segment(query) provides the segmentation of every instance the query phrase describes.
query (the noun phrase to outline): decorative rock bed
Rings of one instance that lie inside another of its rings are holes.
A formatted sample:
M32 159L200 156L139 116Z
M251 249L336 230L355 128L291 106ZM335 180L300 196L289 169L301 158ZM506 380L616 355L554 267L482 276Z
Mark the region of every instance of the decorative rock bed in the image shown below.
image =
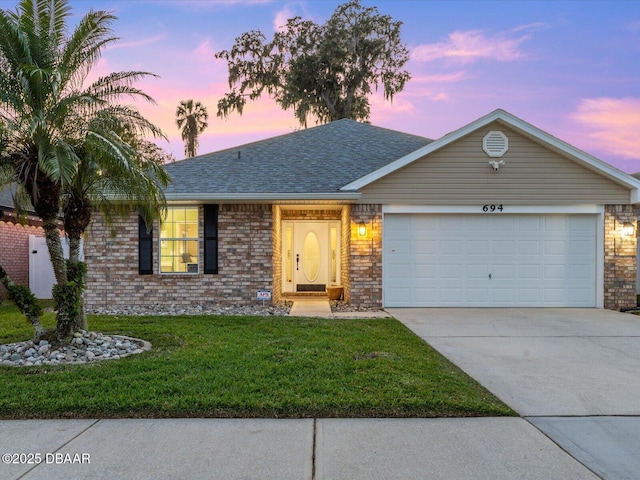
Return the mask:
M19 366L39 366L65 364L79 364L111 359L117 359L142 352L151 349L151 344L146 341L123 336L109 336L94 332L81 331L75 334L70 344L56 349L46 339L38 342L28 341L4 345L0 345L0 365Z
M154 316L161 315L166 316L189 315L220 315L243 316L285 316L289 314L292 302L288 302L281 304L263 304L245 306L237 305L219 305L221 304L188 306L182 305L158 305L136 306L129 306L87 309L86 314L107 315L140 316L145 316L149 315Z
M343 301L331 300L330 303L331 309L333 313L340 312L378 312L383 311L383 309L374 307L356 307L349 304Z

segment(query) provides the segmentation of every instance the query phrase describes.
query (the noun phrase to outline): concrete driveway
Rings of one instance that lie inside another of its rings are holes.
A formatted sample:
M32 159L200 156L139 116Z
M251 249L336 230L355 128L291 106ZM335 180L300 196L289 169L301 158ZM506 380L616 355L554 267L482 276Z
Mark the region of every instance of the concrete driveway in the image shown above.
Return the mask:
M390 313L450 360L482 384L576 458L604 478L636 478L640 468L640 317L606 310L590 309L454 309L388 309Z

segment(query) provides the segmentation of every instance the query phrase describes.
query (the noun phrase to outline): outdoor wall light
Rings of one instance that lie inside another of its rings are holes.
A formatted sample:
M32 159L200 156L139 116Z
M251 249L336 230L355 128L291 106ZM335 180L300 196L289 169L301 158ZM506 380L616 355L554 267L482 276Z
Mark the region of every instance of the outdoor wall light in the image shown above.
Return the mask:
M634 235L635 231L633 223L629 222L624 222L622 228L622 235L626 237L631 237Z
M358 235L361 237L365 237L367 232L366 224L364 222L360 222L359 224L358 222Z

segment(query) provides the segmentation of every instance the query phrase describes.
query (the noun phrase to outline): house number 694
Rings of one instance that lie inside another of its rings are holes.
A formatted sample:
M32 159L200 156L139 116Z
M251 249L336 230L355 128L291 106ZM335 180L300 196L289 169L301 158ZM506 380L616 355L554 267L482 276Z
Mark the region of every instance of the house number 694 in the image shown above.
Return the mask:
M502 212L503 210L503 205L501 204L497 205L493 204L487 204L482 207L483 212L495 212L497 211Z

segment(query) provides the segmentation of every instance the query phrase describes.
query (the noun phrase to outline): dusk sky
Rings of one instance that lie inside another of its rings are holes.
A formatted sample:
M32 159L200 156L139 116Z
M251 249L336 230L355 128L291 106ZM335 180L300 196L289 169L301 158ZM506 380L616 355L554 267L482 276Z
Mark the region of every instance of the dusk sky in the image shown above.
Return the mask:
M488 1L362 0L364 6L377 6L380 12L403 22L402 36L412 55L406 67L413 78L391 104L384 101L380 93L372 98L372 124L436 139L500 107L549 133L629 173L640 171L640 1L550 1ZM283 111L267 97L247 105L243 115L234 114L227 120L216 117L217 101L228 89L226 61L214 59L214 52L231 47L235 37L250 29L260 29L269 37L286 19L297 15L323 24L342 1L196 0L72 0L73 13L79 17L91 8L113 11L119 20L112 26L121 40L106 51L94 75L123 70L144 70L160 76L137 84L156 99L157 106L144 106L142 111L165 131L171 143L158 143L181 160L184 146L175 123L175 110L180 100L191 99L204 103L210 115L209 126L200 139L199 154L289 132L299 127L291 111ZM0 0L0 8L13 9L18 1Z

